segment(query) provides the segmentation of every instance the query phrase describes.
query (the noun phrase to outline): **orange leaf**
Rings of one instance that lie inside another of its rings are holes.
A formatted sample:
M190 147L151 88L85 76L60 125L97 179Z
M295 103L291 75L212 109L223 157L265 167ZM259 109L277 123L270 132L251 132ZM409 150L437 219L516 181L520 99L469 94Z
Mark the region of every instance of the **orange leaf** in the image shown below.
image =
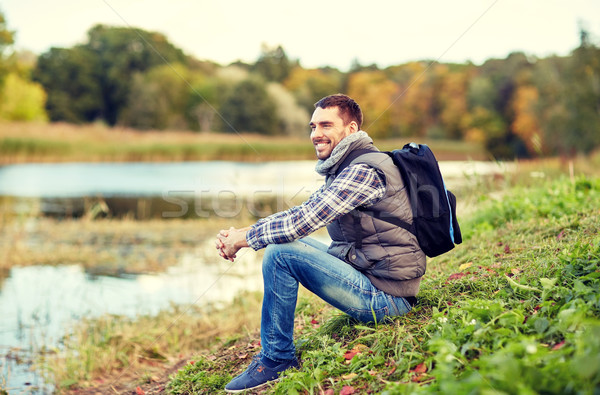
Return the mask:
M359 351L355 349L354 349L347 351L344 356L345 359L347 360L351 360L355 355L359 353Z
M350 386L344 386L340 392L340 395L350 395L355 393L355 391L354 387Z
M139 395L145 395L145 392L141 389L142 388L138 386L136 389L136 394Z
M411 371L419 374L427 372L427 367L425 363L424 362L418 365L412 370Z

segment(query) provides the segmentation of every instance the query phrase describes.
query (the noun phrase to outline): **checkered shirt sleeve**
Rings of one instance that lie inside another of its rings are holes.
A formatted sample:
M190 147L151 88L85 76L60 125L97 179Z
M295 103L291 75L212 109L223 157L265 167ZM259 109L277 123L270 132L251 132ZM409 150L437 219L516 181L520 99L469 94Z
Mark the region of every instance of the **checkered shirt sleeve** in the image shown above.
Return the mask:
M377 170L365 164L358 164L346 167L328 187L323 186L315 192L302 204L260 220L247 232L246 239L250 247L256 250L263 248L270 244L281 244L301 238L330 223L360 206L369 206L380 200L385 195L385 185Z

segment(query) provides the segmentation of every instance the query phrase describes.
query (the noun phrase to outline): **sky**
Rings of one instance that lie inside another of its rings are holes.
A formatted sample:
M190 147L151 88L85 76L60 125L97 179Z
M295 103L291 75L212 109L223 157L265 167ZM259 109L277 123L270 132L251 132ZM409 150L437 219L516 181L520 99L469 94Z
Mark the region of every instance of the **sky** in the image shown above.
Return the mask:
M381 67L419 60L436 60L443 63L464 63L468 61L479 64L490 58L505 58L510 52L521 51L533 56L566 55L579 45L579 29L582 25L590 34L593 42L600 43L600 0L373 0L359 1L307 0L288 2L281 0L56 0L0 0L0 12L4 13L9 30L16 31L15 50L31 50L38 55L53 47L69 47L87 41L86 32L96 24L135 27L163 33L170 42L196 58L214 61L223 65L239 60L253 64L258 58L263 44L272 47L281 45L290 59L298 59L304 68L327 66L348 70L356 60L363 65L376 64Z

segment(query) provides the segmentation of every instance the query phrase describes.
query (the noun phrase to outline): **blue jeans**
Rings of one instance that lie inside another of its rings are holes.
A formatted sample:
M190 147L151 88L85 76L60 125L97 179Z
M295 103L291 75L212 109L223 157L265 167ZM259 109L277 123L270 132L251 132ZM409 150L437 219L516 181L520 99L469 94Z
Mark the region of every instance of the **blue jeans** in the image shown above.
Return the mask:
M375 288L366 276L342 260L327 253L328 246L309 237L289 243L268 245L263 260L264 297L262 306L261 333L262 354L274 361L285 361L295 358L295 349L293 341L294 317L299 283L328 303L362 322L378 322L387 316L397 316L405 314L411 310L411 306L404 298L391 296Z

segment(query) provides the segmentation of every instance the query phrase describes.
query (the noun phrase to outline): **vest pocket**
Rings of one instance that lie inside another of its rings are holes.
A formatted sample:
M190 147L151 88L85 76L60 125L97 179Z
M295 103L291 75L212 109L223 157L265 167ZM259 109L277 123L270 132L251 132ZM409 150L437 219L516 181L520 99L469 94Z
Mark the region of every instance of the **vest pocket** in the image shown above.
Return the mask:
M362 251L356 249L354 243L350 244L345 256L345 261L355 268L360 271L365 271L371 268L372 264L366 257Z

